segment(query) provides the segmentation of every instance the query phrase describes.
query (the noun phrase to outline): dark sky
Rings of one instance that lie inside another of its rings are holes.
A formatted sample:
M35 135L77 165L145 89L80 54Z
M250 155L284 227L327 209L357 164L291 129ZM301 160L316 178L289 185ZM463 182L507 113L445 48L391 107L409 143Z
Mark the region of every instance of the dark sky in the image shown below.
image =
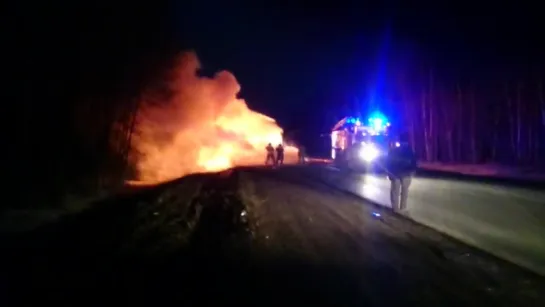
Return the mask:
M207 2L190 6L179 6L176 11L180 33L188 44L196 49L204 65L210 70L227 69L235 74L242 86L242 93L252 107L270 114L288 127L307 126L330 126L328 113L339 115L339 105L356 98L365 101L378 84L390 82L384 68L394 65L409 66L425 63L431 65L447 78L460 75L484 78L502 71L524 70L533 67L544 53L544 23L539 21L539 8L518 1L509 6L491 1L447 5L440 1L426 2L410 1L334 1L328 4L310 6L292 1L281 4L245 6L228 3L217 5Z
M203 1L152 1L148 3L123 1L83 1L13 2L17 10L5 21L11 35L5 41L12 54L14 72L9 76L19 84L17 97L26 92L28 101L48 100L60 101L58 95L90 91L95 87L115 89L137 87L136 82L121 82L129 77L150 71L175 48L191 48L196 50L208 74L223 68L234 73L242 87L242 95L253 108L277 118L281 124L289 129L320 129L331 126L334 117L344 115L342 106L357 100L365 102L372 96L379 97L393 77L386 72L398 69L411 72L423 65L433 66L442 79L455 79L461 76L479 78L531 70L543 70L545 27L539 20L540 2L515 1L510 7L497 1L445 4L447 1L336 1L308 4L296 1Z

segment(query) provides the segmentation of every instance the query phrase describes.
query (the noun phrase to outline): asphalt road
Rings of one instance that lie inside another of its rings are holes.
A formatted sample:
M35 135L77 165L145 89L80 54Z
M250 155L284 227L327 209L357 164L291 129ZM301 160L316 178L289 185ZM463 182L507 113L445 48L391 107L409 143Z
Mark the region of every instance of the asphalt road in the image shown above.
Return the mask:
M282 169L241 169L217 175L196 175L135 194L105 201L84 212L18 236L1 238L5 251L1 278L3 306L32 302L53 302L76 305L107 302L140 303L177 303L187 306L308 304L326 306L479 306L488 304L492 306L543 305L545 301L545 279L480 252L382 208L367 203L308 175L307 168L287 167Z
M467 177L438 175L437 173L429 174L424 172L414 178L410 187L408 215L411 219L450 235L467 243L478 247L537 272L545 276L545 190L537 187L524 187L512 185L505 181L497 182L483 179L471 180ZM323 166L301 168L306 172L337 187L354 193L381 205L390 207L389 195L390 181L383 175L348 174L335 168Z

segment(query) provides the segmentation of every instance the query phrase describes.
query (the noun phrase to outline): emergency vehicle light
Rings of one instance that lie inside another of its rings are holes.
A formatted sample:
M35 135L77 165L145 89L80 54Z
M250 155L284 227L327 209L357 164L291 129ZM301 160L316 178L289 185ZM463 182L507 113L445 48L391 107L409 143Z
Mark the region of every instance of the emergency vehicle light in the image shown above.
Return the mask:
M362 147L359 153L360 157L361 158L366 162L371 162L377 158L380 154L380 152L373 144L369 144Z
M383 128L383 125L388 126L389 126L388 118L381 113L377 111L375 112L373 112L369 118L369 121L370 125L376 129L379 128Z
M346 123L351 124L361 125L361 122L359 118L352 117L348 117L346 120Z

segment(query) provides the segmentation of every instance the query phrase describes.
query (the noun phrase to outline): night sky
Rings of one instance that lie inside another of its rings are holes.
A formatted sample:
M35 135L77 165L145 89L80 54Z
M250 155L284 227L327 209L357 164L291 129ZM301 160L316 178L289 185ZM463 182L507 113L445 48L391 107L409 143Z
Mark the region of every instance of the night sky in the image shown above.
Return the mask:
M473 78L486 79L502 74L533 73L544 70L544 23L539 21L539 2L532 5L517 1L510 8L497 2L444 4L440 1L421 2L413 1L339 1L310 5L295 1L254 2L246 1L181 1L127 2L85 1L81 2L53 1L46 3L16 3L17 9L7 20L13 42L4 45L13 47L14 71L10 78L17 83L15 99L26 99L28 103L48 101L47 109L57 106L62 114L63 103L73 103L69 96L86 94L98 88L108 91L137 89L141 87L135 75L148 74L173 52L180 49L196 49L204 68L203 73L210 75L221 69L232 70L242 87L242 95L253 108L274 117L288 130L325 132L342 116L354 109L354 104L363 105L372 100L380 107L381 98L394 77L392 71L414 72L423 67L432 67L441 79ZM32 108L40 109L44 103Z
M388 1L383 3L359 1L341 2L311 7L294 1L281 5L265 5L261 8L229 4L213 5L209 2L179 9L179 26L188 43L196 49L205 67L210 70L225 69L233 71L242 86L242 94L249 102L251 106L276 118L287 128L328 129L336 116L343 116L342 105L368 101L372 96L378 101L390 77L387 72L394 66L409 67L423 63L433 66L443 78L471 77L476 78L489 78L499 73L531 70L543 64L545 24L538 20L538 9L517 2L515 7L501 7L497 4L481 5L470 4L444 5L439 2L421 3L410 1Z

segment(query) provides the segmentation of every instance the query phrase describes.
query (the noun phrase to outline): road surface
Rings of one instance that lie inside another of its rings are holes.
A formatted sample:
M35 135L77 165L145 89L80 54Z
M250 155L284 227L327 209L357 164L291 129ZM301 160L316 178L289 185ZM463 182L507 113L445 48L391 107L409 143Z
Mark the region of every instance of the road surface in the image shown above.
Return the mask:
M479 181L471 181L440 177L423 174L415 177L411 184L409 200L409 215L411 219L485 250L535 271L545 276L545 189L517 187L502 183L495 183ZM390 207L389 196L390 183L385 176L375 175L347 174L334 167L321 165L312 168L308 167L301 169L310 176L315 176L339 188L357 194L378 204Z
M216 175L194 175L136 194L108 200L97 204L91 209L21 235L1 238L5 251L1 280L3 306L19 303L59 303L75 305L123 300L124 304L150 302L157 305L174 302L185 306L298 304L328 306L483 306L542 306L545 302L545 282L543 278L463 245L435 232L316 180L295 166L281 169L241 169Z

